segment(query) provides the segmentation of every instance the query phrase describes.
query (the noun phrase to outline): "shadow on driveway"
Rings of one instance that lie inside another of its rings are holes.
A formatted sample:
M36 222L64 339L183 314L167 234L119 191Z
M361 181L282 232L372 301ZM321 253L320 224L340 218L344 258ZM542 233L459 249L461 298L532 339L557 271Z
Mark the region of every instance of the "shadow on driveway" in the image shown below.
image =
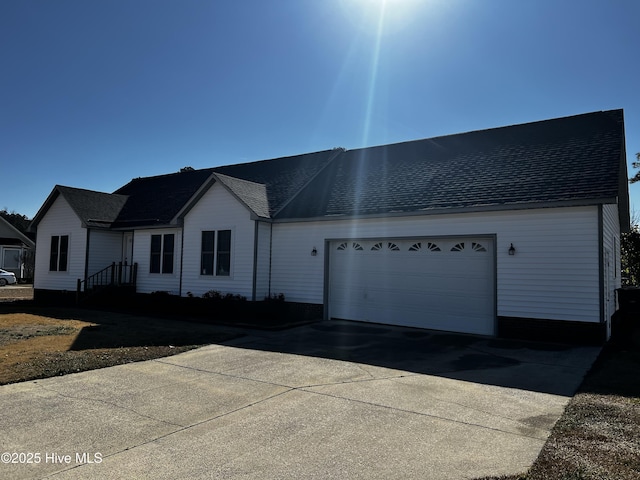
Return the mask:
M382 325L372 325L355 322L330 320L279 332L261 332L227 343L237 347L286 353L340 360L423 374L433 375L472 382L567 396L572 396L598 355L600 348L557 344L527 342Z

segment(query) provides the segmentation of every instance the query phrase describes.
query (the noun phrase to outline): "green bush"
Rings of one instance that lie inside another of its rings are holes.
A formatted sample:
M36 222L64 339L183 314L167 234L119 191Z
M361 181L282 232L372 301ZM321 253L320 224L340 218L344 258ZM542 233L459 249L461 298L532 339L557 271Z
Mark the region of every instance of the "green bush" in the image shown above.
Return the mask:
M640 232L638 226L634 225L629 233L622 234L621 239L621 256L622 282L623 286L640 286Z

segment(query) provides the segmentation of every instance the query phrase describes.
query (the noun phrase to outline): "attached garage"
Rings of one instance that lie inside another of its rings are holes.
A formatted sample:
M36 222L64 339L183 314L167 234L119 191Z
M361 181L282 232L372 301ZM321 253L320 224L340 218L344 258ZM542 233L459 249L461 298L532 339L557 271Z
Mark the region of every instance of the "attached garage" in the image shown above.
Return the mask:
M453 237L347 240L336 240L329 242L329 272L328 305L330 318L391 324L441 330L491 335L495 334L495 241L493 237L480 236L476 237Z

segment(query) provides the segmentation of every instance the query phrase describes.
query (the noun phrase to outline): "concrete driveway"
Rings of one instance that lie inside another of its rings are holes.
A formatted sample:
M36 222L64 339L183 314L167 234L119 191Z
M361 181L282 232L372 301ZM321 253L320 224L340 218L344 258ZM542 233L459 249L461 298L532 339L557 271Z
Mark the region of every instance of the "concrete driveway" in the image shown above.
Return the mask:
M332 321L314 324L280 332L243 331L246 335L232 341L157 360L0 387L1 478L185 478L298 479L302 478L371 479L379 478L466 479L525 471L536 458L552 427L600 350L596 348L530 344L385 326Z

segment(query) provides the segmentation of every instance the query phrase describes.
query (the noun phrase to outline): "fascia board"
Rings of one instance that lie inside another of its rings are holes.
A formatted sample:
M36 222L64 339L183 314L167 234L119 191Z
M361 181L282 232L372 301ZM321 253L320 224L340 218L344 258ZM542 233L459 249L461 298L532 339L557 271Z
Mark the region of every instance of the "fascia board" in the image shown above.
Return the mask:
M516 204L483 206L452 208L443 208L409 211L406 212L402 211L383 213L356 215L337 215L317 217L301 218L274 219L272 223L297 223L308 222L346 220L344 221L375 218L385 218L455 214L510 211L552 208L591 206L606 204L613 204L617 203L617 198L587 199L581 200Z

